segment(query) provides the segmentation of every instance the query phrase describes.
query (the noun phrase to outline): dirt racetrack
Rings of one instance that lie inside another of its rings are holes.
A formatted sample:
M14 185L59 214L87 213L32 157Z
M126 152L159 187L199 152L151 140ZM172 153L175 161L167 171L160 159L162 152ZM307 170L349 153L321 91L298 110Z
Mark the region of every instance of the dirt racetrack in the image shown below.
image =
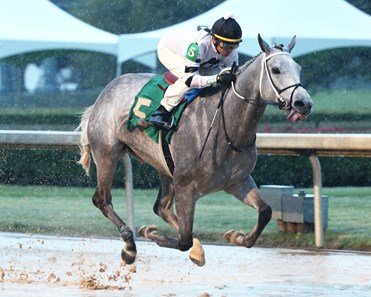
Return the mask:
M256 248L247 249L240 247L217 245L204 245L206 256L206 266L198 267L188 260L188 253L159 247L151 242L137 240L138 257L133 265L122 265L120 255L122 244L120 240L71 238L11 233L0 233L0 296L25 296L32 297L61 296L65 297L78 296L84 297L123 296L266 296L371 296L371 253L334 252L324 251L318 252L299 250Z

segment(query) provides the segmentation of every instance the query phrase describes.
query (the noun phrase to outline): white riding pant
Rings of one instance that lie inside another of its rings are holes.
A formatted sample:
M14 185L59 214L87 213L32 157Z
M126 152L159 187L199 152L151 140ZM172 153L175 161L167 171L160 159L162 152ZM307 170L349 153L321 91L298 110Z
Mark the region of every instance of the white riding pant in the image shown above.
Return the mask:
M169 112L183 100L185 94L189 88L185 83L185 81L189 76L185 77L185 62L183 58L166 47L165 44L160 41L157 50L158 57L160 61L172 74L176 75L179 79L173 84L168 87L164 95L164 98L160 101L161 105L165 107Z

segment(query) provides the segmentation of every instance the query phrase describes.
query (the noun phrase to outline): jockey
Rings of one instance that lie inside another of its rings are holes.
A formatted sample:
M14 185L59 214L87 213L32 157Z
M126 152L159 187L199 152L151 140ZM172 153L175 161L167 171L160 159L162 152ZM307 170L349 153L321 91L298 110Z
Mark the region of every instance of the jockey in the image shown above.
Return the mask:
M179 78L176 82L168 87L158 108L149 120L149 124L161 128L169 129L172 125L171 121L173 109L182 101L187 90L191 88L203 88L218 83L229 85L235 80L235 75L229 71L218 74L222 68L233 66L234 61L238 66L238 54L237 49L242 39L242 31L240 26L236 21L231 13L225 13L225 15L214 23L211 30L207 27L199 27L197 32L183 32L175 31L163 37L160 41L157 49L158 57L162 64L173 74Z

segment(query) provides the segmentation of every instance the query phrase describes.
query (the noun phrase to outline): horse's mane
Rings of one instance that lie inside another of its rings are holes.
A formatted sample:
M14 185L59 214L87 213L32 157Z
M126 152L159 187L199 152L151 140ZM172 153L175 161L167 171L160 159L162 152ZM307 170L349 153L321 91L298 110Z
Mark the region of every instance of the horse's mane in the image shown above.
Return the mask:
M259 53L254 57L246 61L244 65L240 66L236 74L238 75L251 65L262 53L261 51L260 53Z
M254 57L246 61L244 65L240 66L237 72L235 73L238 75L251 65L262 53L263 52L260 52ZM284 45L282 44L275 44L273 47L279 50L284 51Z

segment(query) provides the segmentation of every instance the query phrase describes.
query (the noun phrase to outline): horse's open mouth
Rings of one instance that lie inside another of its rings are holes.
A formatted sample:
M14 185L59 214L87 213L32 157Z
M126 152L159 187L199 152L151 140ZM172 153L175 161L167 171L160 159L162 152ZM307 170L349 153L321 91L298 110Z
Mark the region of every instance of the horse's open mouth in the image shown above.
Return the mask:
M304 114L299 113L295 108L292 108L289 112L287 116L287 119L288 121L293 123L297 121L298 120L305 120L308 116L309 114L304 115Z

